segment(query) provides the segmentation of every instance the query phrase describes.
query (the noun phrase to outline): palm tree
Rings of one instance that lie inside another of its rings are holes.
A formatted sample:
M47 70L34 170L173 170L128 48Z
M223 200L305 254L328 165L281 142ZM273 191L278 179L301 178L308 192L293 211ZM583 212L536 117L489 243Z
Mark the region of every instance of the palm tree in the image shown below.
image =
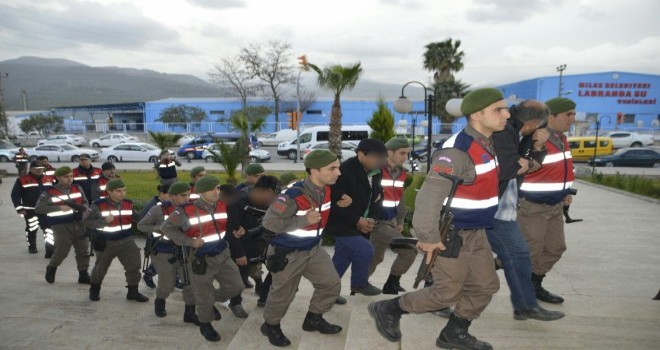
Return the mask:
M270 113L270 109L265 113L257 109L260 107L247 107L232 114L230 121L233 129L242 135L241 137L236 143L237 148L241 157L241 161L240 161L243 171L250 162L249 152L251 141L250 143L251 134L258 132L264 128L266 119L266 115Z
M156 145L162 150L166 150L177 145L177 142L184 136L179 134L165 133L149 131L149 134L153 140Z
M445 108L447 101L454 98L463 98L469 91L470 85L462 82L460 79L456 81L453 77L448 80L434 83L434 91L436 91L435 99L434 114L444 123L452 123L456 118L447 112ZM443 129L442 132L447 131Z
M333 65L321 69L314 64L308 63L308 66L314 70L318 75L317 83L321 88L325 88L332 91L334 95L334 101L332 106L329 127L329 150L337 154L341 154L341 134L342 116L340 100L341 94L345 91L349 91L353 89L357 83L363 70L359 62L350 66Z
M450 38L444 41L430 43L425 46L426 50L423 55L424 58L423 67L427 70L434 72L434 76L433 77L435 82L441 82L446 81L453 77L453 73L457 72L463 69L464 65L463 62L464 52L459 49L461 42L460 40L453 40Z
M244 153L238 143L236 143L232 146L220 141L217 145L218 152L210 148L206 149L213 155L213 161L220 164L225 170L227 174L227 184L236 185L238 181L237 170L238 166L244 158Z

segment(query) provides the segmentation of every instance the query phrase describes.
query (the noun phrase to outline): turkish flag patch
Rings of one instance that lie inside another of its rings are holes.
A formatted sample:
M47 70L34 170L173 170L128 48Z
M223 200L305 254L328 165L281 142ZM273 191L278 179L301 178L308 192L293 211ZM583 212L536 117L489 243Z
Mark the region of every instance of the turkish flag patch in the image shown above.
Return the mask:
M276 201L272 203L273 212L274 211L280 214L284 213L286 209L287 205L285 203L278 201Z
M446 174L451 175L453 174L454 166L451 164L437 164L433 166L433 171L439 174L443 173Z

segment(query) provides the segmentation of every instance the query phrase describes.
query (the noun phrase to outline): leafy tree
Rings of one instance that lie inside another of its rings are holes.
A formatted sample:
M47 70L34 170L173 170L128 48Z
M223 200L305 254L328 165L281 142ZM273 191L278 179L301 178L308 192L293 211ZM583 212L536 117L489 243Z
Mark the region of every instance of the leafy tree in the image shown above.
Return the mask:
M394 125L394 116L386 104L383 96L380 96L377 101L377 110L373 112L372 117L367 123L371 128L372 130L370 137L380 140L385 143L386 142L395 136Z
M464 67L463 61L465 54L460 48L461 41L449 38L440 42L433 42L426 45L426 50L423 55L424 59L423 66L426 70L433 72L433 86L437 92L434 107L435 115L438 116L443 123L450 123L454 121L454 117L447 113L445 107L447 101L452 98L463 97L467 92L469 85L455 79L454 73L461 71Z
M469 85L460 80L456 80L452 79L442 82L438 82L434 84L434 90L437 92L435 96L434 107L435 115L439 117L444 123L452 123L456 118L448 113L447 112L445 107L448 100L455 98L463 98L469 91Z
M3 101L0 100L0 138L5 139L8 137L8 124L7 115L6 115Z
M179 134L165 133L149 131L149 135L157 146L162 150L166 150L177 145L177 142L184 136Z
M317 84L321 87L332 91L334 96L333 104L331 109L329 137L329 149L336 154L340 154L341 150L341 127L342 123L341 120L342 116L341 107L341 94L345 91L350 91L355 87L363 71L360 62L348 66L336 65L328 66L322 69L313 64L309 63L308 66L318 74Z
M165 109L161 112L160 117L155 121L158 121L180 127L185 128L188 123L193 123L197 127L199 127L200 123L207 119L205 111L197 107L182 105L172 106Z
M51 114L43 115L45 114L37 114L29 116L28 118L22 120L19 125L20 129L27 134L32 131L36 131L41 135L47 137L54 132L60 132L64 130L63 119L62 117Z

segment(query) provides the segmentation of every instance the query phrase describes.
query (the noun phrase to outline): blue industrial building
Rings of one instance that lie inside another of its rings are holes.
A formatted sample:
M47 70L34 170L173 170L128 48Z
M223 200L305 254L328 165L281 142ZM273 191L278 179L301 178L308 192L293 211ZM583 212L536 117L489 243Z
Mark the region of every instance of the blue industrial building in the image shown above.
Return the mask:
M499 86L506 97L514 99L534 99L545 101L558 96L561 89L561 95L577 102L577 123L575 133L580 134L592 127L597 119L601 121L601 129L609 130L616 129L659 130L660 120L660 75L655 75L612 71L608 72L569 75L564 75L560 86L559 76L542 77L521 81Z

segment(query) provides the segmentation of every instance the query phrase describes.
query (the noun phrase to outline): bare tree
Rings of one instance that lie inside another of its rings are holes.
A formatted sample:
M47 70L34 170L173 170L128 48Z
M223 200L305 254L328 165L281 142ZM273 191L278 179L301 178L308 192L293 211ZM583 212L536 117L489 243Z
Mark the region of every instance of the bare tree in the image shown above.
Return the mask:
M300 89L300 111L303 112L307 111L312 104L316 102L317 98L316 93L313 91L304 89L302 86ZM296 111L297 106L296 101L297 97L294 93L287 96L282 101L280 110L287 112L291 112Z
M269 91L274 102L274 108L275 120L279 128L280 102L285 94L285 86L295 84L294 68L291 59L291 45L287 43L278 41L271 41L264 45L256 43L242 48L240 54L240 59L245 65L249 73L251 78L256 78L264 83Z
M231 56L229 57L221 58L220 62L213 67L209 74L211 81L229 90L229 94L234 97L238 98L241 102L243 109L247 106L248 99L258 95L263 88L262 85L254 81L253 75L248 69L239 56Z

